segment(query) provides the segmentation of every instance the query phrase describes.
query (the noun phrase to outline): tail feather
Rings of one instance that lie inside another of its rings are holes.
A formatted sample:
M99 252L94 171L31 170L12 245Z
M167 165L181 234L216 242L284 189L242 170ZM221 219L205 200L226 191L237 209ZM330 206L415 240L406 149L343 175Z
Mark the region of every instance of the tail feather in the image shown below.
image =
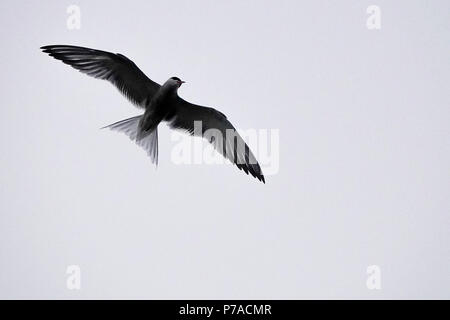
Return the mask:
M153 163L156 165L158 164L158 136L157 127L149 134L137 140L139 129L139 122L142 116L137 116L128 119L122 120L107 126L106 126L101 129L107 128L111 130L116 131L122 132L125 134L133 141L145 150Z

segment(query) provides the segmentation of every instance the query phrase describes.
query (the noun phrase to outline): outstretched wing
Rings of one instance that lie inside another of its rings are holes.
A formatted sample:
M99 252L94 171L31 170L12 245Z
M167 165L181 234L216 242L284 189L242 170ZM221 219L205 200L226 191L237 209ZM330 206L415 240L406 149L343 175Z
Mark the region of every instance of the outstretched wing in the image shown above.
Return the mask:
M169 126L173 129L180 129L185 131L192 135L205 137L210 142L219 153L236 165L239 169L265 183L265 179L259 164L248 146L233 126L228 120L225 115L215 109L192 104L180 98L179 98L172 114L167 119ZM201 120L201 130L197 130L194 123ZM217 129L217 135L213 132ZM218 135L220 139L217 139Z
M159 88L160 85L148 78L136 65L133 61L122 55L88 48L66 45L51 45L40 47L44 52L57 59L90 76L100 79L109 81L119 89L121 93L137 106L144 107L147 100L151 98Z

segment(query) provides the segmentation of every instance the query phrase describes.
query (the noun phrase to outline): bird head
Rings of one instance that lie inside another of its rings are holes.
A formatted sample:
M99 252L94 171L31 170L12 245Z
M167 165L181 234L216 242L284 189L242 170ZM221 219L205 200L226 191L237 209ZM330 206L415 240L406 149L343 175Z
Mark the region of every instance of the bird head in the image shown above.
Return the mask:
M181 80L177 77L171 77L166 83L171 87L175 87L177 89L184 83L186 82Z

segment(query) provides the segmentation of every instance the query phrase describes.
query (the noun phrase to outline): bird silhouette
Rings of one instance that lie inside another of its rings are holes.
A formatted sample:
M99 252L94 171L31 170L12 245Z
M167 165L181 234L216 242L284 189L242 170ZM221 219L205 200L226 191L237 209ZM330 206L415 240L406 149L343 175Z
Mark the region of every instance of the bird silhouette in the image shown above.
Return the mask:
M158 164L158 125L162 122L166 122L170 128L184 131L191 135L203 137L214 146L216 151L236 165L239 169L265 183L265 179L259 164L248 146L224 114L213 108L192 104L179 97L178 90L184 82L177 77L171 77L162 86L150 79L137 67L135 63L123 55L89 48L67 45L50 45L41 47L42 51L57 59L90 76L111 82L130 102L146 111L141 115L120 121L105 127L125 134L145 150L154 164Z

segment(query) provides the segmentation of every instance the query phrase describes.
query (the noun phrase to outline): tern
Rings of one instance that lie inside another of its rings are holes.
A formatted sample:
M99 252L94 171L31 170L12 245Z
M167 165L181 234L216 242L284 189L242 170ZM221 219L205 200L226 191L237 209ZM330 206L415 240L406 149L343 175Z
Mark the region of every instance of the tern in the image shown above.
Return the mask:
M95 78L109 81L131 102L136 106L145 110L143 114L117 122L105 127L125 134L145 150L154 164L158 164L158 125L162 122L166 122L170 128L183 131L194 136L201 136L214 146L215 150L246 173L265 183L265 179L259 164L248 146L224 114L214 108L197 105L186 101L178 96L178 90L185 81L177 77L171 77L162 85L148 78L137 66L134 62L123 55L89 48L69 45L48 45L40 48L44 53L71 66L83 73ZM197 129L200 123L200 130Z

